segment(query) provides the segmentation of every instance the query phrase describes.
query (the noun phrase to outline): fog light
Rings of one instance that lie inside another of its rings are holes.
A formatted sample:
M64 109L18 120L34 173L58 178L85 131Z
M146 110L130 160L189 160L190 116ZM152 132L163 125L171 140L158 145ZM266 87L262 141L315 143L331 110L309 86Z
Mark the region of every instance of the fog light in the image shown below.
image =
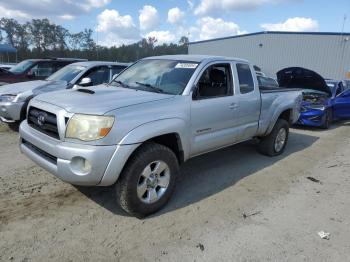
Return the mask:
M86 159L81 157L74 157L71 161L71 167L74 173L75 173L78 175L85 175L91 172L92 167L90 162Z

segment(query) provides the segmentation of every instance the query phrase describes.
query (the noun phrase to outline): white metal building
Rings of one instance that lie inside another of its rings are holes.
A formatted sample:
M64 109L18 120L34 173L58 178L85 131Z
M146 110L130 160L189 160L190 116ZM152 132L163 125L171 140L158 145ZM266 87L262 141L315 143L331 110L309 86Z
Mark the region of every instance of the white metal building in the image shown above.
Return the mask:
M281 69L288 67L297 66L304 67L315 71L325 78L342 79L349 78L350 64L350 33L306 32L274 32L268 31L215 39L189 43L189 54L215 55L237 57L249 60L254 64L262 68L263 72L270 76L275 77L275 73Z

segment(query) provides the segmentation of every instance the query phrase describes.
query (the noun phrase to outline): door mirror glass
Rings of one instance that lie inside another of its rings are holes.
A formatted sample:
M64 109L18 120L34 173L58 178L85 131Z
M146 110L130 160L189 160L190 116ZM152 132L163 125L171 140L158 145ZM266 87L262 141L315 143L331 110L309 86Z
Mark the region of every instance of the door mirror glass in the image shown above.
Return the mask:
M91 86L92 85L92 81L91 78L87 77L84 78L79 82L79 86L83 86L83 87L87 86Z

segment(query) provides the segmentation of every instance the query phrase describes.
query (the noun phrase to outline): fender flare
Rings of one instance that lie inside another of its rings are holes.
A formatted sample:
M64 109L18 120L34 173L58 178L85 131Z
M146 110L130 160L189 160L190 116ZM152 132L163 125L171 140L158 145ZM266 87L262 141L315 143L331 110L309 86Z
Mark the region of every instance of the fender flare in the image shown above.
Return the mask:
M183 119L179 118L169 118L148 122L143 124L135 128L125 135L122 139L118 144L122 145L139 144L158 136L169 134L176 134L178 138L179 145L183 151L184 155L184 160L188 159L190 152L190 136L189 132L190 128Z
M275 112L268 126L267 130L265 134L266 135L270 134L274 127L277 121L280 117L285 111L291 111L291 113L290 117L292 117L293 113L293 109L289 107L286 107L282 109Z

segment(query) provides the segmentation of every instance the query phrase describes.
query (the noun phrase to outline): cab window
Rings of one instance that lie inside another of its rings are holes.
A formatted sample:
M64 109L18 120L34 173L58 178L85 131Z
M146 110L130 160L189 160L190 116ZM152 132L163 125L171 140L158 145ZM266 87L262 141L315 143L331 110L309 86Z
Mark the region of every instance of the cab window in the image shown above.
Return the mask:
M254 81L252 75L252 73L248 64L239 63L236 65L239 82L240 88L240 93L243 94L249 93L253 91L254 91Z
M216 64L210 66L204 71L199 80L197 84L196 97L198 99L203 99L219 97L232 95L233 91L232 76L230 64Z
M112 66L111 70L112 68L112 76L113 76L120 73L120 72L126 68L126 66Z
M343 92L345 90L343 85L342 82L340 82L337 84L336 95L337 96Z
M92 85L98 85L109 82L109 68L106 66L100 66L91 69L82 76L81 79L84 78L90 78L92 82Z
M37 77L47 77L51 75L55 71L53 63L47 62L38 62L35 66L31 68L29 72L34 76Z

